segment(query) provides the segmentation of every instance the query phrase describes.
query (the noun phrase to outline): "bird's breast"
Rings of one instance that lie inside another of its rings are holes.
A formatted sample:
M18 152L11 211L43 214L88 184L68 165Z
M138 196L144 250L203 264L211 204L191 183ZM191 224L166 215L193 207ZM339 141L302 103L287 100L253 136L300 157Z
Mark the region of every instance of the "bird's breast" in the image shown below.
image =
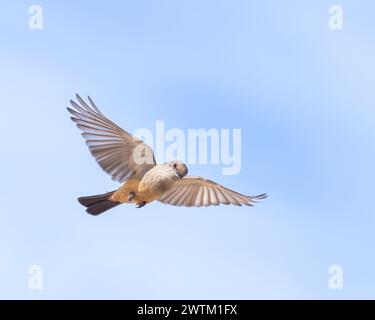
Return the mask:
M155 170L151 170L145 174L140 182L138 187L138 191L142 193L147 192L158 194L162 194L173 186L176 181L176 176L164 171L165 170L157 169Z

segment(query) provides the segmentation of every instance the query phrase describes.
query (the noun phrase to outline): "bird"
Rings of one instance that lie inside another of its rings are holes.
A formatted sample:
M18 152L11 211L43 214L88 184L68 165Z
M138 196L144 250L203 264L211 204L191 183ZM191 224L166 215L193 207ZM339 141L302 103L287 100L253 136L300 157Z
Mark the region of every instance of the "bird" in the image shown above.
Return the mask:
M175 206L198 207L223 204L227 205L231 204L239 206L243 205L250 206L268 196L264 193L254 196L248 196L232 190L203 177L188 175L188 168L181 160L175 160L160 164L156 163L153 151L149 146L135 136L124 130L110 120L100 111L91 98L87 96L88 104L76 93L76 101L70 100L71 107L67 108L75 125L80 129L91 154L102 169L112 177L112 179L123 184L116 190L97 195L78 197L78 202L86 208L86 212L94 216L99 215L108 210L124 203L135 204L138 209L156 200L162 203Z

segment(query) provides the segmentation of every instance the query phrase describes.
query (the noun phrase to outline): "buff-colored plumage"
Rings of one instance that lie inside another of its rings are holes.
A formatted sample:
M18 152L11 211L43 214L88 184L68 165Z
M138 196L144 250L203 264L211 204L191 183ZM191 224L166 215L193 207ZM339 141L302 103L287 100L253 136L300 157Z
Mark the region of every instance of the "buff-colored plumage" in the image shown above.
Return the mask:
M163 203L178 206L197 207L222 204L249 205L267 197L266 194L255 196L247 196L231 190L205 178L194 176L187 176L187 166L180 161L174 161L162 164L156 164L152 149L139 139L122 129L103 115L89 96L89 105L78 95L76 95L77 101L70 101L74 109L67 108L72 115L71 119L82 132L91 153L101 168L111 176L113 180L124 183L118 190L100 195L78 198L79 202L86 207L89 214L97 215L121 203L134 203L141 207L157 199Z

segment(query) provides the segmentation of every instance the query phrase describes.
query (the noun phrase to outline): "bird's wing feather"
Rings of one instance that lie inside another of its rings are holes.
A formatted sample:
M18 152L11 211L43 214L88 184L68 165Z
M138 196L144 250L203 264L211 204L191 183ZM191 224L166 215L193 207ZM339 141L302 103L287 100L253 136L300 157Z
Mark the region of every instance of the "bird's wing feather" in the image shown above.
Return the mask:
M71 100L70 102L74 109L67 108L69 112L74 116L71 118L78 128L83 131L82 135L85 139L91 153L97 162L104 171L111 175L113 180L123 182L130 176L138 175L142 175L156 164L152 149L142 141L121 128L104 116L94 103L90 97L88 97L90 106L77 94L77 102Z
M253 206L251 204L267 197L267 195L263 194L256 196L246 196L222 186L210 180L196 176L187 176L176 182L174 186L160 197L159 201L163 203L178 206L185 206L189 207L194 206L199 207L204 206L224 204L233 204L238 206L243 205Z

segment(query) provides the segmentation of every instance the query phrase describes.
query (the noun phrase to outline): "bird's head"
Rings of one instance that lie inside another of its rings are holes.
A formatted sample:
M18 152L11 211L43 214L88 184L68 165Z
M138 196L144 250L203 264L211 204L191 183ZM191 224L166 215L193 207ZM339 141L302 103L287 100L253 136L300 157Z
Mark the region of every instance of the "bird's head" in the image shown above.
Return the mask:
M176 173L179 178L182 178L187 175L188 171L188 169L186 165L181 161L180 160L177 160L169 162L169 166L174 169Z

